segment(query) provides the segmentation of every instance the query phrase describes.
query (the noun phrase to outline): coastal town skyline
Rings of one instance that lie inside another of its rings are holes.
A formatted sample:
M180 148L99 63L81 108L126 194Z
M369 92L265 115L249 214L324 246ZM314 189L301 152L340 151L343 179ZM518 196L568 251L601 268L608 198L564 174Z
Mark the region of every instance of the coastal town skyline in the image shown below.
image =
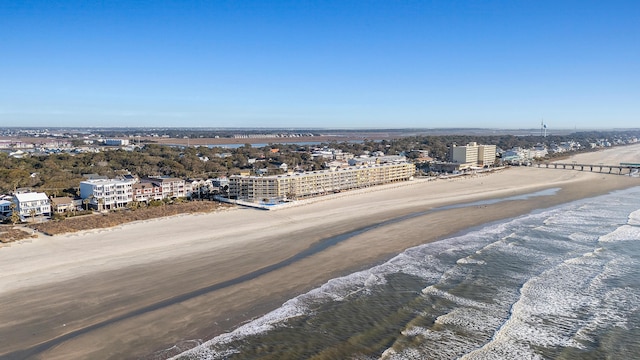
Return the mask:
M0 123L22 126L171 127L220 127L439 128L444 127L535 128L542 120L552 128L627 128L637 123L638 73L635 17L639 9L638 2L554 2L516 3L492 1L482 3L460 2L298 2L156 2L149 4L62 2L55 3L7 1L0 6L4 15L2 24L4 55L0 61Z

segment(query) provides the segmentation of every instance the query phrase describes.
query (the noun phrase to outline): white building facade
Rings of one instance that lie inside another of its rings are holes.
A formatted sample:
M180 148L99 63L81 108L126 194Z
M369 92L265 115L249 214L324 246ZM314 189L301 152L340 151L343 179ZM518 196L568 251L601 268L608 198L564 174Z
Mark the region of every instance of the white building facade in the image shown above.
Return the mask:
M89 199L89 206L98 210L109 209L115 209L125 207L129 202L133 201L133 187L134 181L111 179L94 179L80 182L80 197L83 199Z
M105 139L104 142L105 145L110 146L125 146L130 144L128 143L130 143L128 139Z
M16 206L15 211L17 211L21 219L40 216L51 216L51 205L49 199L45 193L30 192L28 193L23 193L15 194L13 201Z

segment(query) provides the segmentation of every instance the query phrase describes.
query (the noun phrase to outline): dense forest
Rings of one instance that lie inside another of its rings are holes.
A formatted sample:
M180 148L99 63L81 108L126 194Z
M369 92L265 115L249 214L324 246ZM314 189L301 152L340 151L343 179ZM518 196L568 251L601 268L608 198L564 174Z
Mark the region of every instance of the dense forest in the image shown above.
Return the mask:
M324 160L312 157L313 146L288 145L275 143L265 147L256 148L248 144L236 149L217 147L175 147L153 144L148 144L133 151L115 150L74 154L64 153L16 158L0 152L0 193L10 193L17 188L26 187L56 195L75 194L84 174L95 174L113 177L128 172L138 176L173 176L181 178L207 178L237 174L244 170L271 169L276 173L278 164L286 163L290 169L313 170L323 169ZM623 138L640 137L640 131L620 132L583 132L562 136L515 136L511 135L491 136L450 135L434 136L415 136L379 141L328 143L322 145L359 155L374 151L381 151L389 155L404 154L410 159L419 157L417 150L425 150L436 160L446 161L452 144L462 145L474 141L481 144L492 144L501 149L520 147L526 148L542 143L546 145L568 141L580 142L583 149L590 149L589 144L601 139L613 140Z

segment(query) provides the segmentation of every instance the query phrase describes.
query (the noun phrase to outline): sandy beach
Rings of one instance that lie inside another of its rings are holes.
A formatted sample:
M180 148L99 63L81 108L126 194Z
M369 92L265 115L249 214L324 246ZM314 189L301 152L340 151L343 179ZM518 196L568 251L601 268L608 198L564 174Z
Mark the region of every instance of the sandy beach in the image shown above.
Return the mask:
M129 224L110 229L32 239L0 247L0 359L112 359L161 358L160 354L174 355L173 345L188 340L206 340L276 308L288 299L316 287L333 278L380 263L409 247L437 240L477 226L611 191L640 185L640 178L595 172L531 167L514 167L486 175L435 181L418 180L333 195L299 206L272 211L238 208L207 214L179 216ZM640 163L639 144L578 155L561 162L571 162L615 165L621 162ZM556 189L547 195L468 206L437 209L445 206L532 193L546 189Z

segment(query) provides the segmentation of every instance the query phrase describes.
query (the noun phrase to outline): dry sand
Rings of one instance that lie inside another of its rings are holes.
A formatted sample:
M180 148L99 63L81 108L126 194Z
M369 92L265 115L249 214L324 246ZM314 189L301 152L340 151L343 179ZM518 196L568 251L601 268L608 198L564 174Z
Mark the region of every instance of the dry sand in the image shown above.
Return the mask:
M211 214L179 216L130 224L111 229L39 238L0 248L0 358L81 359L123 359L144 357L187 339L208 339L275 308L288 299L322 284L331 278L378 264L409 247L443 238L474 226L527 213L531 211L640 184L640 178L582 171L522 167L464 179L408 182L344 193L310 202L306 205L273 211L238 208ZM620 162L640 162L640 144L580 155L564 162L616 164ZM426 214L372 229L295 261L286 260L326 239L388 220L420 212ZM527 193L550 188L560 189L553 195L486 205L428 212L435 207Z

